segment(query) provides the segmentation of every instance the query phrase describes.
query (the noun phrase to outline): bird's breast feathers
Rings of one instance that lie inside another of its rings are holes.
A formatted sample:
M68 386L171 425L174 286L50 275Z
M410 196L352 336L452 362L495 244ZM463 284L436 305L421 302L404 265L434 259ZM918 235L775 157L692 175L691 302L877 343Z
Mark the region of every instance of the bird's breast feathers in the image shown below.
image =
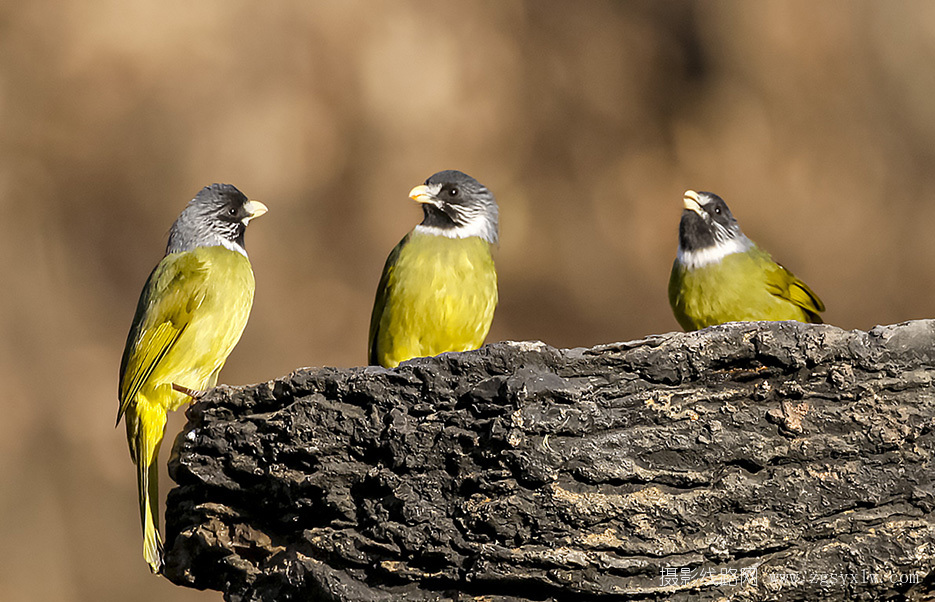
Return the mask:
M686 329L695 329L730 321L768 320L789 320L808 321L810 312L823 310L790 295L790 289L799 286L800 281L792 274L771 260L768 254L754 246L747 252L730 254L717 263L711 263L699 268L690 269L676 259L670 281L670 300L678 320Z
M480 347L488 332L497 302L497 278L489 243L477 237L457 239L414 232L400 249L394 265L389 266L386 285L386 304L380 319L378 344L380 348L393 350L393 355L413 357L433 355L447 351L461 351Z

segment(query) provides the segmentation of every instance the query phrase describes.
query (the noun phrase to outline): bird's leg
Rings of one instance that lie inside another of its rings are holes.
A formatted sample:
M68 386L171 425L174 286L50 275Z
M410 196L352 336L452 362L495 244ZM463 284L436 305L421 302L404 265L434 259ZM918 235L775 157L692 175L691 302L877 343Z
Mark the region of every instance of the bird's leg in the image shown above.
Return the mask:
M184 394L190 397L196 401L205 395L206 391L200 391L194 390L184 386L172 382L172 389L176 391Z

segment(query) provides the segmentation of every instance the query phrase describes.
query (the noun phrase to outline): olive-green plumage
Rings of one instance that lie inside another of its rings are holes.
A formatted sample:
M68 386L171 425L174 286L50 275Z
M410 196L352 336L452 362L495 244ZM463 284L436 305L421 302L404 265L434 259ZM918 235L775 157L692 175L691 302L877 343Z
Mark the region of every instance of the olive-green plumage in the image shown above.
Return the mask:
M368 344L370 364L394 367L410 358L436 355L444 352L473 350L482 345L489 330L498 300L496 272L490 246L497 241L497 207L492 195L481 185L461 172L447 171L433 175L425 185L414 188L410 196L423 204L425 219L394 248L387 259L377 291L372 314Z
M821 323L818 312L823 310L823 305L808 286L780 265L772 261L768 253L754 247L750 251L728 255L719 264L690 270L676 263L673 267L669 285L669 297L677 320L687 332L716 324L733 321L775 321L788 320Z
M202 190L188 206L173 226L166 255L152 272L143 289L128 337L120 368L118 423L124 416L131 458L137 466L140 511L144 534L143 557L155 573L162 567L162 545L158 524L158 457L168 411L176 410L191 398L172 386L197 392L213 387L228 356L238 341L247 322L254 294L254 276L243 246L243 232L249 220L266 212L265 206L255 201L249 201L231 185L213 185Z
M668 293L673 312L680 325L687 331L732 321L772 321L789 320L818 323L823 322L819 314L825 305L809 287L744 236L723 200L711 193L687 191L685 195L685 208L680 226L679 251L671 272Z
M477 237L453 239L442 236L413 232L406 236L392 251L383 272L372 316L370 340L370 363L393 367L408 359L436 355L443 352L472 350L481 346L489 330L497 302L497 279L489 244Z

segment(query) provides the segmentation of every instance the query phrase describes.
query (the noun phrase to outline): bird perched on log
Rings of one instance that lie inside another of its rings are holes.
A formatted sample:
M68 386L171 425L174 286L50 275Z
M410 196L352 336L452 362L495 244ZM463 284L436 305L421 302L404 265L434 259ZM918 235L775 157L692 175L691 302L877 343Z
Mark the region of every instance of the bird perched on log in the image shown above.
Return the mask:
M152 272L143 288L128 336L120 367L118 423L124 417L131 460L136 464L143 538L143 555L153 572L158 573L162 566L162 541L159 531L158 508L158 456L165 429L167 414L215 385L220 371L245 328L253 301L255 284L253 272L244 245L245 229L251 220L267 212L267 206L249 199L232 185L214 184L201 190L187 205L171 228L165 255Z
M813 323L822 323L820 312L825 310L824 304L812 290L783 266L773 261L768 253L758 247L744 235L724 200L714 193L689 191L684 193L684 205L679 228L679 246L670 277L668 292L671 306L680 325L687 331L732 321L774 321L791 320Z
M498 206L492 193L475 179L459 171L449 170L436 173L410 191L410 198L422 204L424 219L398 243L387 258L377 290L370 324L368 350L369 364L391 367L411 358L437 355L444 352L473 350L480 347L487 336L498 300L497 277L490 247L498 242Z

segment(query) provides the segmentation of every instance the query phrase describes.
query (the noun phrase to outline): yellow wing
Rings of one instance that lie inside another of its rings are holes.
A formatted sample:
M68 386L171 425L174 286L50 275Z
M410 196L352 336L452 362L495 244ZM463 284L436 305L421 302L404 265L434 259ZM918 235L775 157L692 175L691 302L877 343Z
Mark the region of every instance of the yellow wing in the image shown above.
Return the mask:
M374 306L372 310L368 341L368 364L373 365L379 365L380 363L377 351L380 325L389 295L389 290L393 272L401 249L411 237L411 233L405 236L392 250L385 263L379 284L376 292Z
M808 316L810 321L814 323L823 323L819 313L825 310L824 302L812 291L808 285L799 279L781 264L775 264L777 269L767 275L767 288L773 294L787 300L801 308Z
M192 253L177 253L165 256L152 272L142 292L128 337L120 369L119 406L117 424L161 360L170 351L189 324L193 314L204 301L206 293L207 265Z

